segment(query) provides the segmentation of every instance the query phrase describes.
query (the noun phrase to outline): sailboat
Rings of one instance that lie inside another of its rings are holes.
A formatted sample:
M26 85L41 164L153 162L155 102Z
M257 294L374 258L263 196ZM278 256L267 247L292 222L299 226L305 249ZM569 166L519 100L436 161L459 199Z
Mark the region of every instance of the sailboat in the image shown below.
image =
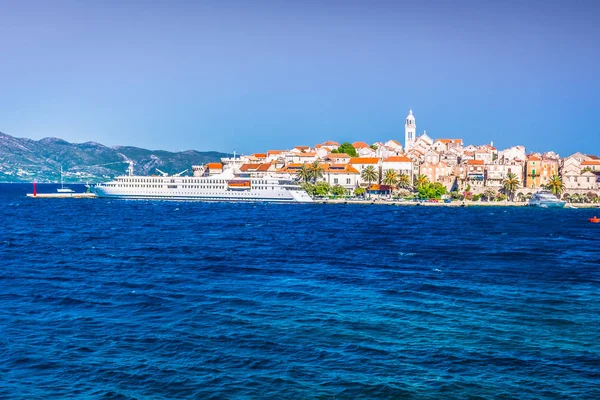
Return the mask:
M59 193L75 193L72 189L68 188L64 188L63 173L62 164L60 169L61 175L61 188L58 188L57 191Z

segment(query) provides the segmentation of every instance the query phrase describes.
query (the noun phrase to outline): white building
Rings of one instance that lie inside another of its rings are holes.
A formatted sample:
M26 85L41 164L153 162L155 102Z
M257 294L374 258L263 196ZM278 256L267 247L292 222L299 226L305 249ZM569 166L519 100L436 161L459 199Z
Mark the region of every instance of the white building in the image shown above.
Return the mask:
M358 187L359 171L349 164L322 164L323 170L323 176L322 180L328 183L332 186L339 185L349 190L353 190L354 188Z
M411 159L405 156L392 156L383 160L381 167L383 175L386 171L390 170L394 170L400 174L405 174L412 178L413 170L413 164Z

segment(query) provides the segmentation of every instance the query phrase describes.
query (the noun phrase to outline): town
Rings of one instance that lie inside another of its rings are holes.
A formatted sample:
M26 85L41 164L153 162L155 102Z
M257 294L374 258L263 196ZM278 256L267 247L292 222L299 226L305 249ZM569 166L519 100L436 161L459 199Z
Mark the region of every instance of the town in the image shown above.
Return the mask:
M288 173L297 177L303 184L305 189L313 196L371 196L394 198L427 198L431 199L450 198L458 200L526 202L537 190L548 189L558 197L573 203L598 203L600 196L600 157L579 152L563 158L551 151L544 153L527 153L525 147L519 145L498 151L492 143L480 145L465 145L460 138L431 138L425 131L417 136L415 117L411 109L405 121L404 147L397 139L369 144L364 142L344 143L329 141L313 146L300 145L288 150L271 150L261 153L223 158L220 163L208 163L202 170L202 174L211 175L220 173L227 167L236 168L242 175L259 177L282 173Z

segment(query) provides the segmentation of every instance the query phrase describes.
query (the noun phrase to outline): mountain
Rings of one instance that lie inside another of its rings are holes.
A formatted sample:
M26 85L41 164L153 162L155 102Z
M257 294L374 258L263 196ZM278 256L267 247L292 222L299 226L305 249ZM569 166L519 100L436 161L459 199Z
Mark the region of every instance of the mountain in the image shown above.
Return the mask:
M17 138L0 132L0 182L29 182L35 180L42 182L59 181L61 165L65 182L104 181L118 175L125 174L130 161L134 161L134 174L145 175L157 174L156 168L171 174L180 172L186 169L191 170L191 166L217 161L231 155L218 152L200 152L193 150L179 152L157 151L127 146L108 147L95 142L72 143L56 138L45 138L38 141L24 138Z

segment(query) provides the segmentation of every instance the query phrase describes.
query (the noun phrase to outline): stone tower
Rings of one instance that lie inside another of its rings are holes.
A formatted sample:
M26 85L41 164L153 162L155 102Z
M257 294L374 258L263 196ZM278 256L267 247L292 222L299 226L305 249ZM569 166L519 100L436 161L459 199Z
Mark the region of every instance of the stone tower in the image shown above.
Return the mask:
M405 130L405 141L404 146L405 150L409 150L412 146L415 140L416 132L416 125L415 118L411 109L406 119Z

